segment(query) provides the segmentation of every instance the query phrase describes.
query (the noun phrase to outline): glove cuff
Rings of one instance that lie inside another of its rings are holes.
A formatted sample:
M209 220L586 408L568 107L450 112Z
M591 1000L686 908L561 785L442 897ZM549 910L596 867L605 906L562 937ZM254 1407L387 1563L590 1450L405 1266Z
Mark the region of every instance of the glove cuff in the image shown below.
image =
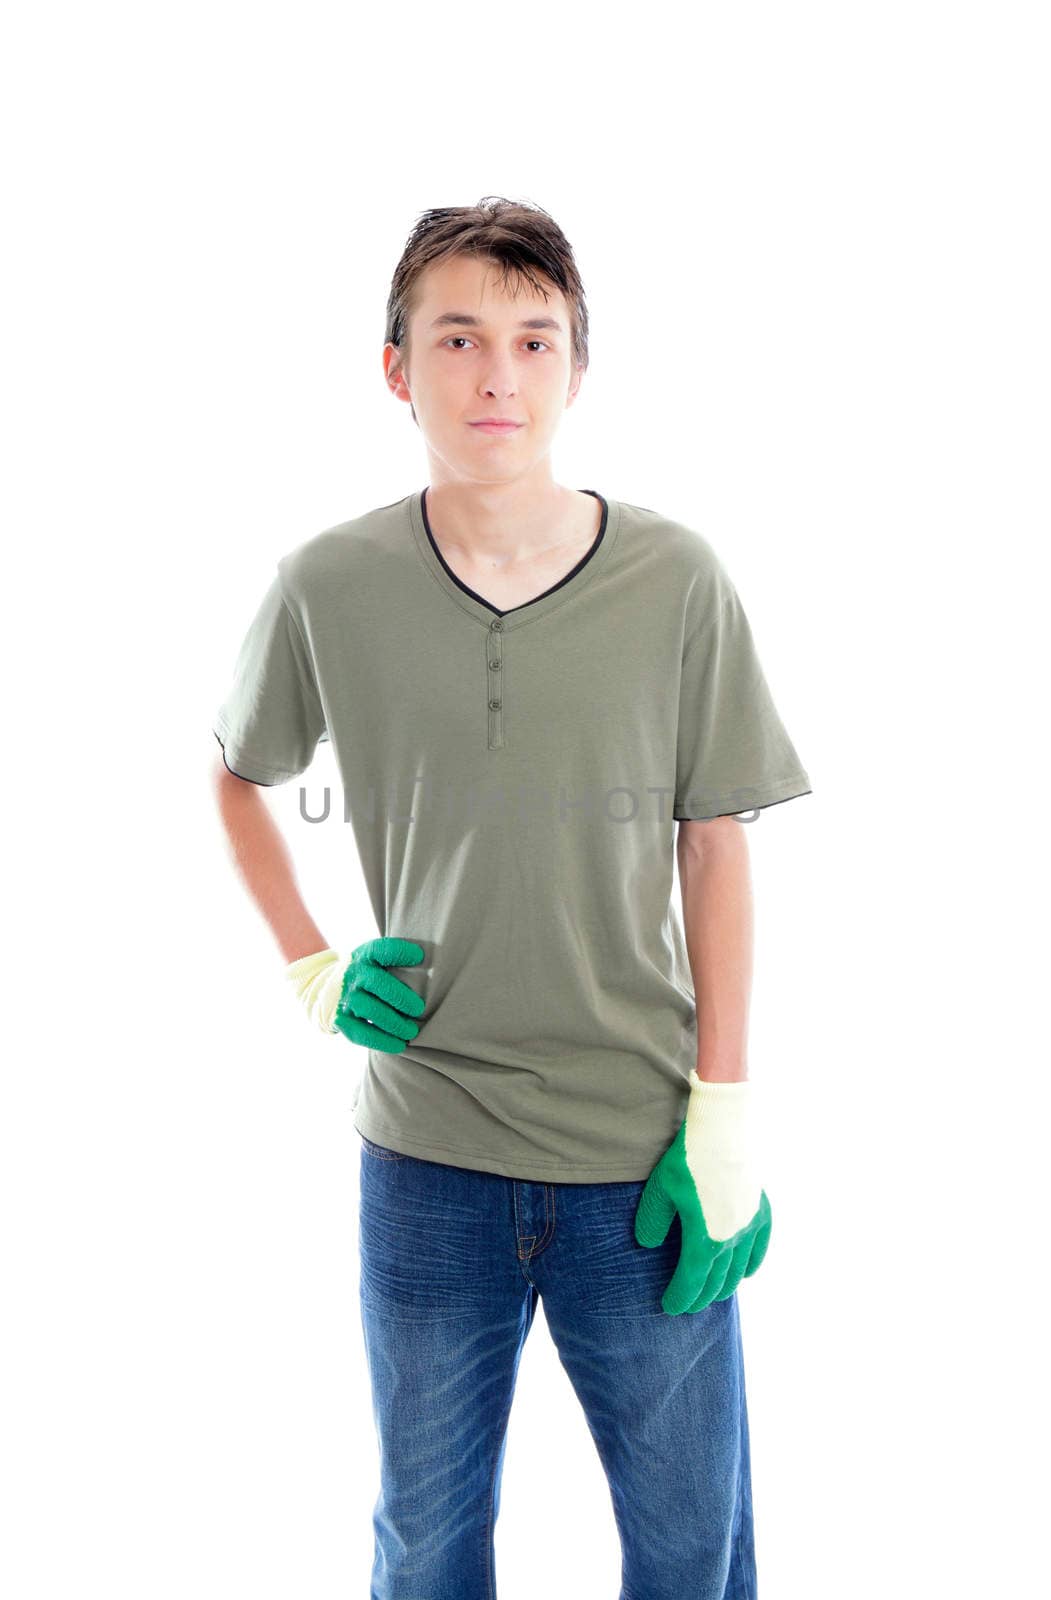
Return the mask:
M690 1129L703 1123L705 1135L730 1148L739 1147L744 1140L751 1109L751 1083L748 1079L729 1082L711 1082L701 1079L695 1067L690 1074L690 1094L687 1110Z
M724 1240L732 1236L756 1215L763 1195L758 1176L759 1164L752 1123L752 1087L750 1081L710 1082L701 1079L694 1068L690 1075L691 1090L687 1106L684 1135L687 1164L702 1200L707 1227L713 1240Z
M310 1016L324 1033L336 1033L333 1020L342 988L343 972L346 964L335 949L326 949L297 959L286 967L286 977Z
M286 974L293 982L300 977L305 978L312 975L338 957L338 952L333 949L325 949L309 954L288 964L286 968Z

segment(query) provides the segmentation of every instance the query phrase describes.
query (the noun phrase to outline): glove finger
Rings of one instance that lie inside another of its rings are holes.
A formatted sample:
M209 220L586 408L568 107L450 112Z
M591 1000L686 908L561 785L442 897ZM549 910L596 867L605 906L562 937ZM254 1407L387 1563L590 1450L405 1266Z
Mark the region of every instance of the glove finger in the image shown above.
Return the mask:
M337 1014L335 1021L337 1030L355 1044L386 1053L401 1053L405 1048L407 1041L393 1036L365 1020L351 1014Z
M760 1222L755 1233L744 1275L749 1276L757 1270L767 1253L771 1230L771 1210L769 1201L763 1191L759 1212Z
M711 1241L706 1232L693 1226L688 1216L681 1214L683 1242L676 1269L666 1288L662 1301L665 1310L674 1315L685 1312L708 1287L713 1263L721 1253L720 1248Z
M699 1264L695 1256L692 1264L687 1264L685 1251L677 1270L669 1284L662 1302L665 1310L672 1314L702 1310L716 1298L726 1278L727 1263L731 1255L729 1251L713 1253L710 1246ZM676 1285L681 1272L681 1283Z
M676 1269L663 1294L661 1303L665 1312L670 1315L677 1315L689 1311L698 1298L699 1289L703 1292L708 1277L703 1267L699 1270L696 1263L690 1261L685 1250L681 1253Z
M350 986L345 992L337 1008L336 1021L341 1016L350 1014L381 1027L389 1034L397 1038L402 1044L416 1037L420 1030L417 1023L388 1005L371 990Z
M634 1229L635 1238L638 1244L645 1247L655 1247L664 1242L676 1212L676 1207L665 1189L659 1165L651 1173L644 1188L635 1214Z
M710 1295L711 1279L706 1287L707 1303L728 1300L736 1291L740 1282L745 1275L749 1256L749 1241L745 1241L730 1253L724 1278L716 1293ZM701 1309L701 1307L691 1307L691 1309Z
M384 936L367 941L351 952L351 959L370 960L384 966L416 966L425 959L425 954L419 943L391 936Z
M357 990L365 990L385 1001L391 1007L409 1016L420 1016L425 1008L425 1000L406 984L385 969L370 962L353 962L348 969L344 989L344 995Z
M703 1292L689 1309L695 1311L703 1309L707 1304L728 1299L735 1292L743 1278L752 1274L759 1266L765 1253L770 1231L769 1219L760 1228L748 1230L728 1255L728 1265L721 1285L713 1295L712 1290L715 1279L715 1267L710 1275ZM764 1215L762 1205L756 1216ZM765 1215L769 1216L768 1202Z

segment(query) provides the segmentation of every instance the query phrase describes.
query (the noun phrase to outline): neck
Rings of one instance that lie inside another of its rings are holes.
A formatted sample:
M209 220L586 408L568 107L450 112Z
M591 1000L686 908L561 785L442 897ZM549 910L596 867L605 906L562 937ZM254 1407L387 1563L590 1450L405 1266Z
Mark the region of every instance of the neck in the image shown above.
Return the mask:
M581 493L547 480L538 484L527 480L493 485L458 482L433 482L426 491L426 510L432 533L441 549L480 563L489 562L505 569L538 560L581 540Z

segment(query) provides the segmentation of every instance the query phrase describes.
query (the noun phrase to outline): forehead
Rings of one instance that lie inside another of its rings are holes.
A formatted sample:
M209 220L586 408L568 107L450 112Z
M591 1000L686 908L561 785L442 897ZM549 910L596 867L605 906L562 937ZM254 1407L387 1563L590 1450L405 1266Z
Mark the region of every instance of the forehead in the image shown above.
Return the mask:
M550 280L542 279L547 291L546 296L512 270L505 282L503 265L492 260L460 255L430 264L416 282L414 318L418 330L457 325L480 326L488 324L539 329L569 332L568 306L564 295Z

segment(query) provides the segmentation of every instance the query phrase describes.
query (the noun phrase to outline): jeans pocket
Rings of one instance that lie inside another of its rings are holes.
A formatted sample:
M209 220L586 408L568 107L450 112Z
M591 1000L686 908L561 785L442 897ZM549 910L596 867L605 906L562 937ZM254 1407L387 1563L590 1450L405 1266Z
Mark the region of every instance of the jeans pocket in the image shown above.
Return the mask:
M375 1143L364 1136L359 1134L364 1149L367 1154L377 1159L386 1160L401 1160L406 1158L404 1152L397 1152Z

